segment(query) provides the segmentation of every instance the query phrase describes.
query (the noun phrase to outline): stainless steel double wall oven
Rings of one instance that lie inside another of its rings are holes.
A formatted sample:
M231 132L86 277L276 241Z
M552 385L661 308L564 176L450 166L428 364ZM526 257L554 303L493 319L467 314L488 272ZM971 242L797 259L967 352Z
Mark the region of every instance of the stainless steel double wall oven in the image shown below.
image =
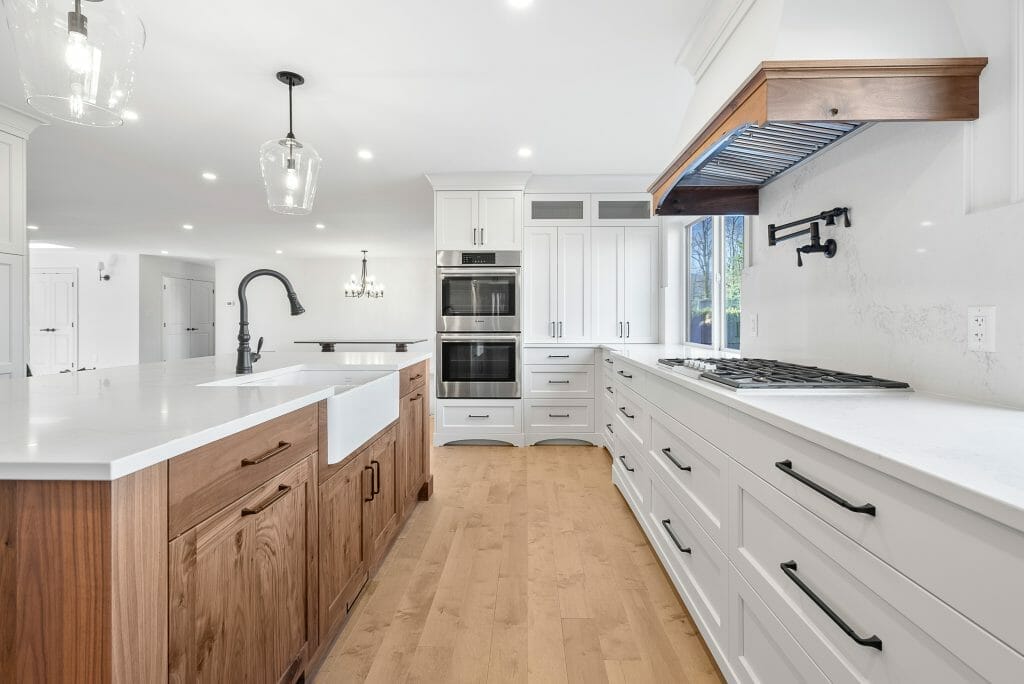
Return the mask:
M439 398L519 398L521 394L520 362L521 348L521 253L516 251L438 251L437 257L437 373Z

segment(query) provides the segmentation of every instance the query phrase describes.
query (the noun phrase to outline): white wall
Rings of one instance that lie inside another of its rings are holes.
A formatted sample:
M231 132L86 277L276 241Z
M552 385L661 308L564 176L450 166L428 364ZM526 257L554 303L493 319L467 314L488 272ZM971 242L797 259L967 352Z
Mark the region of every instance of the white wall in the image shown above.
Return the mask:
M1019 58L1022 12L1018 0L850 3L760 0L698 85L698 96L714 97L718 107L758 60L769 58L811 58L982 55L991 59L982 77L981 119L971 124L878 124L768 186L761 193L761 212L753 233L752 264L744 274L743 355L785 359L908 380L916 389L1024 407L1024 308L1020 301L1024 279L1018 256L1024 252L1024 205L1021 200L1024 114L1015 104L1024 94ZM839 253L832 261L812 254L798 270L794 250L800 240L768 248L765 226L820 212L835 206L851 206L854 226L824 229L824 236L838 239ZM997 352L990 354L966 351L967 306L997 305ZM750 321L757 315L760 335L752 337Z
M306 313L296 317L290 316L284 289L275 278L261 277L252 281L247 290L250 328L253 344L262 335L265 339L264 351L285 350L319 351L318 346L294 345L293 341L321 336L332 337L375 338L390 336L426 338L430 341L413 348L432 351L435 325L434 304L434 286L435 272L433 252L425 250L422 257L387 259L368 254L370 272L387 287L385 297L375 300L344 298L344 286L351 274L360 272L360 257L340 259L296 259L220 260L216 261L217 349L223 354L236 349L238 328L237 286L243 275L258 268L271 268L279 271L290 279ZM339 349L354 350L360 347L339 347ZM369 349L394 350L377 346Z
M170 276L200 280L215 281L215 269L212 265L168 257L151 255L142 255L139 259L139 359L142 363L162 361L162 280L164 276ZM215 346L215 352L225 350L228 348Z
M78 250L50 250L32 249L30 255L30 267L74 267L78 269L79 348L79 367L98 368L138 364L139 316L139 255L119 253L95 253ZM96 263L100 261L104 262L112 278L108 281L100 281Z

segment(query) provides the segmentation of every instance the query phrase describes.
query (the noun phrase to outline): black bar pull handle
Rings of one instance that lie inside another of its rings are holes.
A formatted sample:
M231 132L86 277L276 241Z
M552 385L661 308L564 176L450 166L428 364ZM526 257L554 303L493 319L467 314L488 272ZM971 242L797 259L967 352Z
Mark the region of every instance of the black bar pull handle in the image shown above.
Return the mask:
M550 380L549 379L548 384L570 384L570 380Z
M604 361L605 363L610 364L614 364L614 361L610 358L605 358Z
M619 407L619 411L628 418L632 420L633 419L635 419L635 414L630 414L627 412L625 407L623 406L624 407Z
M611 423L607 424L606 423L606 427L610 433L614 434L614 432L613 427Z
M364 467L364 471L369 469L371 476L370 498L364 498L364 502L372 502L375 498L375 481L374 468L368 465Z
M663 519L661 522L666 531L680 552L693 555L691 547L684 547L680 542L674 533L671 528L671 519Z
M610 393L614 394L614 390L612 386L606 386L606 388L605 389Z
M632 379L634 375L628 374L627 375L624 371L620 370L618 371L617 371L619 375L627 379Z
M257 465L273 457L282 453L291 447L293 444L283 441L279 441L279 445L258 456L242 459L240 463L242 467Z
M549 412L548 417L551 418L570 418L570 414L550 414Z
M841 497L815 482L804 476L794 471L792 461L788 460L777 462L774 465L783 472L844 508L853 512L874 516L876 515L876 508L873 504L867 503L859 506L852 504Z
M380 475L380 462L377 460L371 460L370 463L374 467L375 471L374 485L373 490L373 495L375 496L380 493L380 484L381 480Z
M861 637L833 610L802 581L797 574L797 563L791 560L780 564L781 568L790 580L795 584L848 636L859 645L873 648L882 651L882 640L875 635L867 637Z
M692 466L684 466L673 456L671 452L671 448L666 447L660 450L679 470L684 471L692 471Z
M277 501L286 496L291 489L291 485L281 484L276 492L254 507L246 507L241 510L241 517L259 514L268 508Z
M546 358L553 359L557 358L559 359L563 358L566 359L570 358L570 355L566 354L562 355L554 355L550 354Z
M625 468L628 472L635 472L635 468L630 467L626 462L626 458L624 454L623 454L619 456L620 460Z

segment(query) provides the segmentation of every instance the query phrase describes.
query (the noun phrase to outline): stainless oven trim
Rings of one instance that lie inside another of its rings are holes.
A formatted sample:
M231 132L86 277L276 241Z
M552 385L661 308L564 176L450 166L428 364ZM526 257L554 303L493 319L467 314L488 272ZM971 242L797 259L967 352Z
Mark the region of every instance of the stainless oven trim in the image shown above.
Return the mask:
M513 335L471 334L437 334L436 348L437 354L436 361L437 399L521 399L522 348L522 336L518 334ZM443 365L442 346L445 341L480 342L505 341L515 341L515 382L443 382Z
M520 268L475 268L437 268L436 285L437 332L442 333L521 332L522 297L522 274ZM443 280L448 276L485 275L515 275L514 291L516 310L516 314L509 316L445 316L441 314Z
M440 250L436 252L436 266L440 268L487 268L518 267L522 265L521 251L505 250L482 250ZM462 254L495 254L495 264L491 265L479 264L462 264Z

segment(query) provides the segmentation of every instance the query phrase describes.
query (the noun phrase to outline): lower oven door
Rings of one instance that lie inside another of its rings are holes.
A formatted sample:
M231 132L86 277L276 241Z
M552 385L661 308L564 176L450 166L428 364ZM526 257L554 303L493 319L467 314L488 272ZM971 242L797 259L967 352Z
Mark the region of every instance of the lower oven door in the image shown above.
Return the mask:
M439 334L437 338L437 362L438 398L521 398L520 364L521 339L518 335Z

